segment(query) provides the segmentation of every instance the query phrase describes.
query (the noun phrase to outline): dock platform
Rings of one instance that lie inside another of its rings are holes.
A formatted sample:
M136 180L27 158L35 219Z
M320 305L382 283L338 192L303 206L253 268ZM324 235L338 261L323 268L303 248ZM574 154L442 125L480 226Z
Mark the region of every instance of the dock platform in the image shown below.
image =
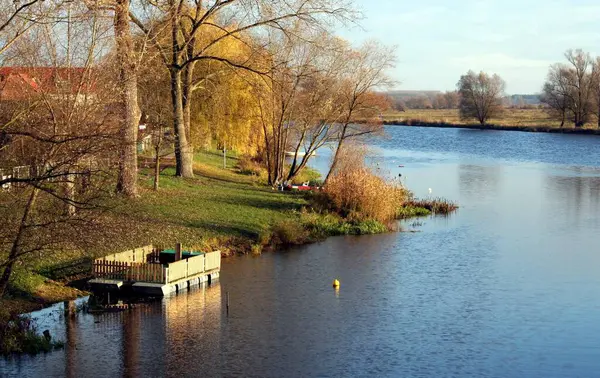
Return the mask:
M210 284L219 277L221 262L221 251L206 252L184 251L179 243L174 250L164 250L155 248L151 245L111 255L95 260L93 264L93 279L88 281L91 291L100 291L117 292L129 286L135 294L154 296L163 296L206 283Z

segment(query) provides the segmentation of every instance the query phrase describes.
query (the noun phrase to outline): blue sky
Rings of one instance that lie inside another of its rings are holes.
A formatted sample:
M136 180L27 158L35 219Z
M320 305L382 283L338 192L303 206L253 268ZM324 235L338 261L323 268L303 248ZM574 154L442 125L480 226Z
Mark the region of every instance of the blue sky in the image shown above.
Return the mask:
M415 90L453 90L460 76L470 69L498 74L507 82L507 93L511 94L539 92L550 64L563 60L563 53L570 48L581 48L595 56L600 50L600 1L578 0L458 0L452 1L354 0L366 18L361 21L362 29L356 27L340 32L343 37L355 43L373 39L397 47L397 66L390 74L401 83L396 89Z

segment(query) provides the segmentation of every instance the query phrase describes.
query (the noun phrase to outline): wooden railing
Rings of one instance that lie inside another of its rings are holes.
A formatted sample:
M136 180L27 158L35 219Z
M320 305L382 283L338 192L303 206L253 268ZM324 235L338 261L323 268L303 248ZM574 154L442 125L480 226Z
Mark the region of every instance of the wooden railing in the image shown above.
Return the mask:
M109 261L128 262L145 263L147 255L153 254L153 248L152 244L147 246L109 255L104 257L96 260Z
M109 261L95 260L93 264L93 275L98 278L111 279L118 279L122 280L125 279L126 274L129 268L129 264L127 262L113 261Z
M187 273L188 261L186 258L186 260L182 260L172 263L168 264L168 268L167 283L171 283L188 277Z
M166 283L166 268L159 264L131 263L126 277L128 281L144 282L157 283Z
M96 260L93 264L93 275L98 278L113 279L127 281L158 283L166 283L166 268L159 264L131 263L116 261L108 261Z
M188 259L187 275L190 276L196 275L205 271L205 255L203 254Z

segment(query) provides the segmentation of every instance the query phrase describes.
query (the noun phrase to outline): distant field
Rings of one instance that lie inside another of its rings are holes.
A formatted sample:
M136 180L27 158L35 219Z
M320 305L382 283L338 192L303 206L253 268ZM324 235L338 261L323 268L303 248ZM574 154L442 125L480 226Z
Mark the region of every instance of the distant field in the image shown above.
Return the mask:
M388 122L394 121L405 122L410 121L410 124L417 125L419 121L430 124L435 123L454 125L480 125L476 120L468 121L461 121L457 109L428 109L424 110L412 109L404 112L391 112L384 114L384 120ZM506 109L502 117L497 119L491 119L487 124L499 126L508 126L528 128L544 127L547 128L560 128L560 122L550 118L546 112L542 109ZM596 123L587 124L585 128L596 128ZM566 122L564 128L573 128L573 125Z

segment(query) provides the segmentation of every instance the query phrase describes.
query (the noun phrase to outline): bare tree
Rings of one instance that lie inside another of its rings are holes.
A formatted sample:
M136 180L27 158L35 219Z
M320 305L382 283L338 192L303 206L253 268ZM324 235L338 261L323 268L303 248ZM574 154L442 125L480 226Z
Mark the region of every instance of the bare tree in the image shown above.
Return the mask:
M591 102L593 93L592 88L592 80L591 76L592 62L590 55L579 49L577 51L569 50L564 54L569 64L569 68L565 73L567 77L569 102L571 114L575 127L583 127L588 120L592 110L592 106Z
M459 108L459 112L461 119L466 120L476 118L482 126L491 118L499 116L503 109L502 102L502 98L505 88L505 82L496 74L491 76L483 72L477 74L473 71L469 71L466 75L461 76L457 86L460 97Z
M597 63L592 60L590 55L580 50L568 50L565 54L567 64L555 64L551 66L543 90L542 101L549 106L553 115L560 120L562 127L566 118L570 119L576 127L583 127L589 120L591 115L596 113L594 101L600 94L600 72L597 67Z
M382 130L381 110L389 105L386 97L378 94L376 90L389 89L395 82L387 75L387 71L395 65L395 56L392 49L380 45L374 42L367 42L359 49L350 53L348 57L348 70L344 76L340 93L342 101L342 115L336 125L335 145L331 165L325 179L325 184L338 163L340 150L347 140L362 137Z
M439 98L434 98L434 101L432 102L430 98L426 96L420 96L408 98L405 102L406 106L411 109L426 109L439 108L443 108L444 106L439 104L437 101L439 101ZM434 104L433 102L435 102L435 106Z
M4 53L35 24L36 19L41 18L45 12L36 6L42 1L38 0L15 1L11 0L0 0L0 56Z
M2 68L4 77L18 90L4 92L0 104L4 109L0 123L4 137L0 152L0 166L20 166L20 174L4 175L0 178L0 217L4 221L0 233L0 296L4 295L16 264L27 265L29 254L39 256L80 246L87 240L83 231L93 220L111 180L111 152L114 148L117 124L112 105L113 83L95 63L95 58L103 48L102 39L105 30L96 12L89 13L76 7L76 15L63 18L65 9L59 9L50 21L67 23L66 34L64 28L51 28L49 23L40 23L29 31L32 35L15 42L10 48L19 59L16 66Z
M596 59L593 63L590 82L592 94L593 102L593 109L592 111L595 115L597 119L597 125L600 129L600 57L596 57Z
M281 48L273 54L273 67L269 76L268 90L256 94L260 111L259 117L263 126L266 160L270 184L276 184L283 180L292 180L306 165L313 154L327 143L333 140L335 125L343 114L340 93L343 72L347 72L347 57L348 49L345 43L325 33L321 33L318 44L306 42L306 38L286 38L280 40ZM293 154L291 164L287 165L285 159L289 153Z
M549 106L550 114L561 121L560 127L563 127L567 116L567 112L571 107L569 103L571 100L570 89L568 81L570 76L567 73L568 69L565 65L559 64L553 64L550 68L547 78L542 90L540 101Z
M172 124L172 114L168 105L170 99L169 82L168 76L162 70L151 64L147 64L139 69L139 91L140 99L139 103L143 115L142 118L146 127L143 132L145 136L150 138L154 151L154 190L158 190L159 186L161 167L161 158L171 154L172 152L172 140L167 134Z
M444 93L445 102L447 107L447 109L457 109L459 105L460 99L459 95L457 91L448 91Z

